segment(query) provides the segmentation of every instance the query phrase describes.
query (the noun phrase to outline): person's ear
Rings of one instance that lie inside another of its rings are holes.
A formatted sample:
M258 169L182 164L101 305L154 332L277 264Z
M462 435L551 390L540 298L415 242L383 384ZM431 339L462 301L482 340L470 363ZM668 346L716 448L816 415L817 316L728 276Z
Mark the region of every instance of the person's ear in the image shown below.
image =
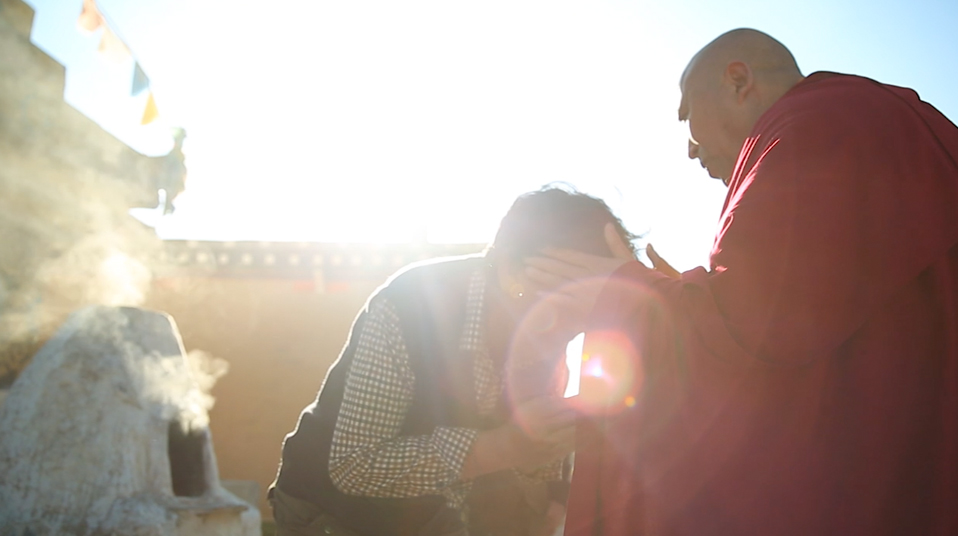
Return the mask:
M736 101L740 104L742 103L754 87L754 74L748 64L740 61L735 61L728 64L725 71L724 76L725 80L734 91Z

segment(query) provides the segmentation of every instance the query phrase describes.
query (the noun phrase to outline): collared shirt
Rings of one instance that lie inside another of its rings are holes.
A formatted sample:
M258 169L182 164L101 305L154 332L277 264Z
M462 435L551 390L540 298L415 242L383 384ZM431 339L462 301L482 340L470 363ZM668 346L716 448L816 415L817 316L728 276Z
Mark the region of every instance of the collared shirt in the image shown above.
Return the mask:
M353 495L387 498L405 498L438 494L453 508L462 507L471 483L459 479L463 463L479 432L473 428L436 427L431 435L403 436L399 433L413 400L416 379L410 365L410 360L394 305L385 297L379 296L371 302L365 323L358 336L357 348L347 375L341 408L333 433L329 465L331 480L342 492ZM472 356L477 408L481 417L491 415L503 394L503 374L490 357L486 337L484 319L487 269L479 268L472 275L468 284L465 319L459 345L464 355ZM561 473L561 461L541 469L529 476L538 480L559 480Z

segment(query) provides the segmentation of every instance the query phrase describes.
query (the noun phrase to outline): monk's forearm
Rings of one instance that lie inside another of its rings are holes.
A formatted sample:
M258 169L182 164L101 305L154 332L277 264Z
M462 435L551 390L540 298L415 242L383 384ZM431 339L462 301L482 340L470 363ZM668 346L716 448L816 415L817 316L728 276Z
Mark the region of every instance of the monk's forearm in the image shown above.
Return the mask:
M605 330L617 330L632 331L636 317L646 316L643 312L653 305L658 309L666 308L675 311L682 302L683 279L672 278L649 268L636 260L625 264L611 276L599 295L591 315L588 331Z

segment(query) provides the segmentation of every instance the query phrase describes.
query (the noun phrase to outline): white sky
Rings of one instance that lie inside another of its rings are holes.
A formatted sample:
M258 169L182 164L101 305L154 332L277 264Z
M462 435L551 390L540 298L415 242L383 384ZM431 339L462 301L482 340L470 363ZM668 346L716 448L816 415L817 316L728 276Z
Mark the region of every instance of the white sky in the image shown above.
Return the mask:
M145 97L126 97L129 66L105 66L95 53L98 36L82 36L74 30L81 0L29 0L38 10L33 40L68 66L67 99L142 152L157 154L168 150L167 125L187 128L188 190L176 200L177 213L157 220L157 232L164 238L376 242L427 239L437 242L485 242L492 239L499 219L517 194L561 180L607 200L633 231L642 232L681 270L705 263L726 189L686 157L687 127L676 120L679 76L691 54L723 31L744 25L770 32L793 50L804 72L835 69L913 87L952 118L958 117L954 64L958 49L958 1L832 2L824 0L765 2L578 0L394 1L332 1L99 0L99 4L149 73L163 120L150 128L135 125Z

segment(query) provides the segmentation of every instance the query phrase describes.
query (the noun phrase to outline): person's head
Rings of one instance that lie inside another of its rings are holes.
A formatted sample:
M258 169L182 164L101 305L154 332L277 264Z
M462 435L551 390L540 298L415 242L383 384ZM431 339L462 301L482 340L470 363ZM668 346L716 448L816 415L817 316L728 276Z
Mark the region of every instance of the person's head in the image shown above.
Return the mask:
M557 248L570 249L601 256L612 256L604 237L605 226L611 223L621 238L633 249L632 240L637 237L628 231L603 200L569 189L548 186L539 190L520 195L503 218L493 243L486 254L496 269L502 289L511 297L532 296L538 288L525 277L523 260L528 257L539 255L544 248Z
M698 52L688 64L680 80L682 96L679 111L679 121L688 121L690 130L689 158L698 158L712 177L719 178L728 183L741 148L751 130L761 115L784 94L803 79L794 58L785 46L767 34L751 29L736 29L721 35Z

